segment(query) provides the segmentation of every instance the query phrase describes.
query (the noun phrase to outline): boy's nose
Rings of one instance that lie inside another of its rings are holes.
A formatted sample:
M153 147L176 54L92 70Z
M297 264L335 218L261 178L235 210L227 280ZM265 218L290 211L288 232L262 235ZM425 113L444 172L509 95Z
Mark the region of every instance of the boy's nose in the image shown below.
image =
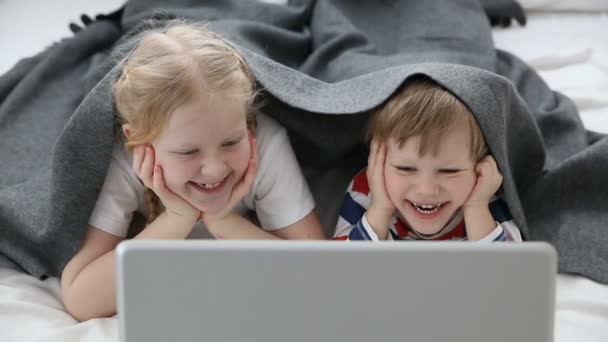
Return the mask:
M435 178L431 176L421 176L418 180L417 188L417 192L422 196L426 196L430 197L435 196L439 194L439 184Z

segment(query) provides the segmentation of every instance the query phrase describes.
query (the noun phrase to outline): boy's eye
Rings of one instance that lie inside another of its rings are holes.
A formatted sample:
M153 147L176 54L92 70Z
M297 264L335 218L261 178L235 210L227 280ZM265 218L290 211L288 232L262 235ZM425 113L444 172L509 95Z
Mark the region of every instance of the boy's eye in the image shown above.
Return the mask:
M455 174L461 171L460 169L440 169L439 172L445 174Z
M416 170L417 169L413 167L401 166L395 166L395 167L398 171L405 172L415 172Z

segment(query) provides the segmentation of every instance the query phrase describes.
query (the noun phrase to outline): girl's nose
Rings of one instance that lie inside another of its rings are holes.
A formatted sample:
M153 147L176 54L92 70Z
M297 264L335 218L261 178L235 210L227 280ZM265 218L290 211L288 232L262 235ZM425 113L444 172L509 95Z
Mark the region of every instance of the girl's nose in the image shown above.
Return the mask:
M214 177L223 177L226 169L226 165L222 159L218 156L210 156L203 158L201 165L201 173L206 176L211 178Z

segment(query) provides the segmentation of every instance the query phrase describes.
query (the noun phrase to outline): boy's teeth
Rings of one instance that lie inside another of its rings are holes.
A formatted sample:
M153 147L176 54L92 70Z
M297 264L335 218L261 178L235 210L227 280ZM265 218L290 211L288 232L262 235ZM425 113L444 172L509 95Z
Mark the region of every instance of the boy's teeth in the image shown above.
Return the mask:
M419 212L426 214L431 214L437 211L443 204L429 205L418 204L413 202L412 203L415 209Z

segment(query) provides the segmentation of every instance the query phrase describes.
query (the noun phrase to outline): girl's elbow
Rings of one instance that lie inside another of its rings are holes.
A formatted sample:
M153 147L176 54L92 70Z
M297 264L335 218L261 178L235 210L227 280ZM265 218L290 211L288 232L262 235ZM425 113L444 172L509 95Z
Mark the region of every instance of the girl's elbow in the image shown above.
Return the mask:
M66 312L79 322L83 322L91 319L105 317L96 311L94 305L92 305L86 301L87 296L77 292L73 287L62 288L63 303Z

